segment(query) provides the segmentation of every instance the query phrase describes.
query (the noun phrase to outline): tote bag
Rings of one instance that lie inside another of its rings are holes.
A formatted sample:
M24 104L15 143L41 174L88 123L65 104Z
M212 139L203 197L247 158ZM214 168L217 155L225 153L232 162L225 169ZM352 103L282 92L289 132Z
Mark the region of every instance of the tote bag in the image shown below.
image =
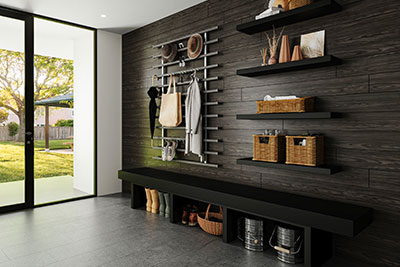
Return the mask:
M181 98L181 93L177 92L176 91L175 76L170 76L169 86L166 94L162 94L159 121L162 126L167 126L174 127L179 125L182 121ZM173 92L171 92L172 86L173 82Z

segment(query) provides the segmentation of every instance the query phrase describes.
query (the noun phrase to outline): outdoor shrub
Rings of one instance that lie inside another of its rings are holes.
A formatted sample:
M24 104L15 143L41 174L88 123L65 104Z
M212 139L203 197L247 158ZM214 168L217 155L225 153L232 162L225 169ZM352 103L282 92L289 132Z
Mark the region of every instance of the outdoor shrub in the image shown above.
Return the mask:
M66 120L61 119L59 120L55 123L56 128L57 127L73 127L73 121L72 119Z
M8 126L9 136L12 136L10 137L17 135L19 127L19 125L15 122L12 122L8 123Z

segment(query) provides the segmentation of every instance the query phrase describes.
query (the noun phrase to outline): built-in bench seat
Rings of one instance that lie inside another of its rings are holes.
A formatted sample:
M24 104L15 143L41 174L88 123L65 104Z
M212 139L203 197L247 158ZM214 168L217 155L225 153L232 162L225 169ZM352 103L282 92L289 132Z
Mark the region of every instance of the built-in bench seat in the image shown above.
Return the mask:
M138 208L145 205L145 197L143 187L149 187L171 193L171 207L172 213L171 222L179 221L179 211L181 207L176 205L177 197L184 197L223 206L224 224L223 238L224 242L231 242L235 237L235 212L242 212L265 218L273 221L286 223L304 228L304 254L305 261L303 266L318 266L332 255L332 233L352 237L362 231L372 221L372 209L355 205L309 197L278 191L258 188L229 182L221 181L149 168L135 168L137 169L123 170L119 171L119 178L131 183L131 192L132 208Z

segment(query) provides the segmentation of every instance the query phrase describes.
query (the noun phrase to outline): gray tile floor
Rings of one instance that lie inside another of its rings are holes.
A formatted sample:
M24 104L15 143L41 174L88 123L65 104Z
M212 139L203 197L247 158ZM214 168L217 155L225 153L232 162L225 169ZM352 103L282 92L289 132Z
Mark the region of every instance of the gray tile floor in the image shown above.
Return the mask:
M203 266L278 266L292 266L275 261L275 257L270 253L259 253L247 251L237 244L224 244L220 238L209 235L197 227L193 228L176 224L172 224L166 219L153 214L149 214L142 210L130 210L130 200L128 195L116 195L94 198L38 208L31 210L0 215L0 267L7 266L86 266L188 266L192 267Z

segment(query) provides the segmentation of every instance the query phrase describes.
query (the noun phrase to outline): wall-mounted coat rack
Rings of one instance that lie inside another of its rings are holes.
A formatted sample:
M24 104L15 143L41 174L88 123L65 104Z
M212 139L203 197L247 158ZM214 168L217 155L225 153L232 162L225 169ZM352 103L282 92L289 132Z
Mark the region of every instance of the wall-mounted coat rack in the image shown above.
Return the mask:
M218 139L210 139L209 137L208 131L216 131L220 129L220 127L210 127L208 119L221 117L219 114L208 114L208 106L213 106L223 104L220 102L208 102L208 94L220 92L222 90L217 88L209 89L209 82L220 80L219 76L209 77L208 72L210 69L214 69L221 66L218 64L209 64L208 58L219 54L219 51L210 51L209 45L212 44L218 43L219 39L208 39L208 34L219 29L220 27L216 26L197 32L203 36L203 50L201 55L194 59L184 57L183 61L188 62L193 62L199 60L203 60L202 66L178 71L168 72L166 67L171 67L180 63L180 60L177 60L165 63L161 54L157 54L152 57L155 59L161 58L161 64L152 66L153 69L161 69L161 73L156 78L161 80L161 85L157 86L160 88L164 88L168 87L167 79L171 75L182 75L197 72L203 72L203 77L199 79L199 82L203 84L201 92L203 95L202 107L203 127L203 157L198 161L183 159L174 159L175 162L211 167L219 167L219 164L208 163L208 155L219 155L219 152L209 150L209 143L217 143L222 141ZM185 130L184 126L170 127L158 126L155 127L161 130L161 136L154 136L154 139L161 140L161 146L154 146L151 148L162 150L165 145L165 141L171 140L180 141L185 141L185 138L167 136L167 130ZM154 45L153 48L161 48L165 45L180 42L189 38L193 34L189 34L169 41ZM190 84L190 81L182 81L176 83L177 86L181 86ZM186 46L177 49L177 52L183 52L187 50ZM183 153L184 149L177 148L177 152ZM162 160L162 157L152 157L153 159ZM186 92L182 91L182 97L186 97ZM186 118L184 114L182 118Z

